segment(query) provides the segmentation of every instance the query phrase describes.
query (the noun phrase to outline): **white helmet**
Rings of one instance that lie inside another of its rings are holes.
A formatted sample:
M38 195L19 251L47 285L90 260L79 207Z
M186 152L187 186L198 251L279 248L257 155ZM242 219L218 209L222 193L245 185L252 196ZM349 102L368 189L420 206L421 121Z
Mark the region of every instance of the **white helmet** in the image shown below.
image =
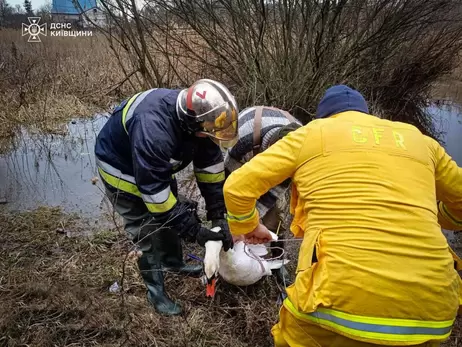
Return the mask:
M177 113L186 123L191 131L193 131L197 134L203 134L208 136L216 143L224 148L228 148L232 146L237 142L238 126L238 107L234 97L224 85L216 81L209 79L200 79L193 84L187 89L182 90L177 100Z

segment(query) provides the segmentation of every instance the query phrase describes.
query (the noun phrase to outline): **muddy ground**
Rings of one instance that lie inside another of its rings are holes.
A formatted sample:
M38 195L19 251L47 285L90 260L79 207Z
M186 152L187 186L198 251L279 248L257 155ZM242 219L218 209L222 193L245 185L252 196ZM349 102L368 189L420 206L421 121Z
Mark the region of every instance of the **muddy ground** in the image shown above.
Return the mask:
M267 278L249 288L239 288L219 282L215 299L206 298L204 288L198 278L184 278L174 274L166 274L167 292L183 304L185 313L179 317L161 317L150 308L145 299L145 290L137 272L135 260L128 255L131 248L119 228L107 229L97 229L76 215L63 213L59 208L40 208L34 211L11 214L0 214L0 224L2 228L0 235L0 268L2 272L0 279L0 346L189 346L230 346L237 347L272 346L270 330L277 318L278 308L278 289L272 278ZM462 327L459 319L450 339L444 346L462 346ZM198 247L187 246L184 253L202 256L202 251ZM292 258L297 254L298 243L292 242L288 247ZM109 289L116 281L123 291L112 293ZM289 268L293 274L295 261Z
M137 272L135 260L127 256L130 246L118 230L94 230L94 236L81 237L78 233L91 227L76 216L62 213L59 209L41 208L33 212L0 215L0 223L3 227L0 237L0 268L2 272L0 279L0 346L189 346L272 346L270 330L276 319L278 290L272 278L267 278L257 285L245 289L218 283L218 293L213 300L205 297L205 289L198 278L183 278L174 274L167 274L166 283L169 293L183 304L185 312L182 317L160 317L146 304L144 287ZM110 293L109 288L116 281L124 290L117 293ZM202 256L201 250L195 247L188 247L184 252Z

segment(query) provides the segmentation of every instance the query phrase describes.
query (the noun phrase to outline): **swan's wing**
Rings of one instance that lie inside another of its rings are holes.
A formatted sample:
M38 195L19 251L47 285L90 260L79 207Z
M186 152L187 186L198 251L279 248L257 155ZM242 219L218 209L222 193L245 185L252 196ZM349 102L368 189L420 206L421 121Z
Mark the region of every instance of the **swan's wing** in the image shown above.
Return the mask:
M253 245L249 244L248 246L247 244L247 248L252 251L255 255L260 257L264 256L268 254L268 250L267 249L263 244L259 244Z
M220 255L220 268L219 272L221 277L227 282L239 286L247 286L256 283L262 276L266 274L267 269L263 272L258 261L248 256L244 251L244 244L240 242L235 244L232 253L222 251Z

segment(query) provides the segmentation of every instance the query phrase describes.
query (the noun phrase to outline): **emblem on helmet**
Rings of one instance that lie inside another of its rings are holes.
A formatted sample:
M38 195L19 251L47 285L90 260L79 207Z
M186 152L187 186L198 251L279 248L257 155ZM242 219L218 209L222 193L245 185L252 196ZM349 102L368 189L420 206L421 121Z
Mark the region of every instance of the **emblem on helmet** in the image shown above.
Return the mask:
M188 88L182 91L178 97L177 106L177 111L186 121L196 133L207 135L218 144L223 147L231 147L237 140L238 124L238 107L234 97L226 87L222 83L209 79L200 79Z

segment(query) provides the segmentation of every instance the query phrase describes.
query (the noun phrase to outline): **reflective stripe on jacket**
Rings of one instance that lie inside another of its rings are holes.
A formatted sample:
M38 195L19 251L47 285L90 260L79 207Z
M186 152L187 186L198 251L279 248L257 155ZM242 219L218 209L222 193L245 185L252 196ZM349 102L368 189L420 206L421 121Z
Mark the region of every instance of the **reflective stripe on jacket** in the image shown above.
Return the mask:
M97 160L97 165L99 174L106 183L115 188L122 191L136 196L142 198L148 210L153 213L160 213L168 211L173 208L177 200L171 190L170 186L156 194L149 195L141 193L138 189L135 182L135 178L132 176L124 174L119 170L100 160Z
M443 340L450 336L455 319L444 321L432 321L412 320L361 316L348 314L340 311L330 309L320 308L314 312L306 314L298 311L288 297L282 303L296 318L318 324L329 330L340 331L346 336L354 339L369 340L374 340L378 342L397 342L401 343L406 342L410 343L413 342L419 344L423 341L432 340Z
M442 340L446 336L459 308L460 277L454 268L454 261L438 221L437 199L442 200L454 216L458 216L462 211L462 171L439 144L410 125L386 120L350 110L327 119L313 121L288 135L230 175L225 184L224 191L230 229L234 235L249 233L258 225L258 213L255 209L255 200L271 187L290 177L296 189L291 210L295 213L291 230L303 238L298 260L296 281L287 290L288 297L296 311L307 315L327 309L365 319L393 319L397 326L405 328L404 320L416 321L416 327L435 327L442 330L429 335L398 334L395 341L369 339L371 343L392 344L417 344L433 339ZM341 334L348 334L337 321L329 324L329 328ZM327 325L325 316L317 315L318 323ZM318 262L311 262L314 247Z
M196 180L206 203L208 215L223 215L225 211L222 190L225 177L223 158L220 148L208 138L200 138L183 131L184 127L176 113L176 101L179 91L159 88L155 88L137 94L122 103L114 112L98 135L95 149L99 173L107 185L142 199L150 212L165 218L172 212L177 200L171 189L174 174L182 170L192 162Z

